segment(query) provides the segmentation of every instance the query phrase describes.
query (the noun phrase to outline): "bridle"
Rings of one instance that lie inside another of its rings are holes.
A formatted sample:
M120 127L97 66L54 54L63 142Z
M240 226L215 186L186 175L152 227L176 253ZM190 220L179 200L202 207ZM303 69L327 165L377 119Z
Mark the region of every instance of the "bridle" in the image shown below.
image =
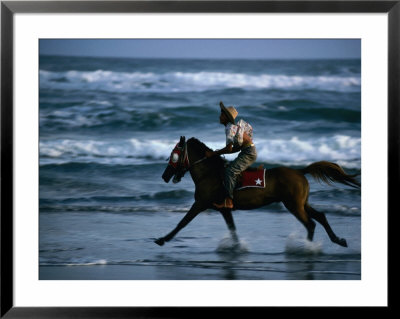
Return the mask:
M179 143L177 143L170 156L167 160L169 159L168 165L172 166L176 171L173 181L175 183L179 182L180 180L185 174L188 171L195 165L207 159L207 157L204 157L196 161L191 164L189 160L187 148L187 143L184 136L181 136L181 139Z

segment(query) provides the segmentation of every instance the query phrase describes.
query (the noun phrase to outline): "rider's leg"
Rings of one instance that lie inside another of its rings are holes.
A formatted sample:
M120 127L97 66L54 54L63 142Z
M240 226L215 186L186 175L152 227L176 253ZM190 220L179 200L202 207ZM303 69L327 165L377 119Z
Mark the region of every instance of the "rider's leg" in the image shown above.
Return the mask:
M233 195L234 189L236 185L237 178L241 172L248 168L249 166L255 162L257 155L255 147L249 147L242 150L239 154L237 158L229 164L225 171L224 178L224 184L226 191L227 195L224 201L220 204L213 204L218 208L226 207L227 208L233 208Z

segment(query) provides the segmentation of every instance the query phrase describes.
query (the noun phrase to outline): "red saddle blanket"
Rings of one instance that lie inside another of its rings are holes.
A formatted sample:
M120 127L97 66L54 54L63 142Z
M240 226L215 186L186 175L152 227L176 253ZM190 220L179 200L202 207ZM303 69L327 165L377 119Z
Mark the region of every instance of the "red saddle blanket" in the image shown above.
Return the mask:
M252 170L244 171L241 176L238 184L237 189L242 189L250 187L261 188L265 188L265 173L266 169L263 169L259 170Z

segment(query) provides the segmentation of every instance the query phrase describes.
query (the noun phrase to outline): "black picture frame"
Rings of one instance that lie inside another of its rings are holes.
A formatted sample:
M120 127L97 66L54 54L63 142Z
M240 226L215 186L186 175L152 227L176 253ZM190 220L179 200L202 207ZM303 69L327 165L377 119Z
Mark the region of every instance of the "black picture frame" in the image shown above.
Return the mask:
M388 172L382 172L388 175L388 218L399 212L397 200L399 185L399 133L400 63L400 0L392 1L279 1L274 1L1 1L1 313L1 317L10 318L129 318L156 318L161 317L172 318L204 315L209 312L216 316L227 316L227 308L198 308L194 311L189 307L165 307L161 308L131 307L116 308L88 307L51 308L36 307L30 308L14 307L13 298L13 143L13 26L14 13L111 13L130 12L143 13L147 12L174 13L208 13L239 12L254 13L258 12L277 13L388 13ZM299 315L307 315L307 308L293 308L288 309ZM234 309L234 315L248 315L249 308ZM255 310L267 311L263 307ZM388 310L391 304L389 296L388 303ZM388 235L392 233L388 228Z

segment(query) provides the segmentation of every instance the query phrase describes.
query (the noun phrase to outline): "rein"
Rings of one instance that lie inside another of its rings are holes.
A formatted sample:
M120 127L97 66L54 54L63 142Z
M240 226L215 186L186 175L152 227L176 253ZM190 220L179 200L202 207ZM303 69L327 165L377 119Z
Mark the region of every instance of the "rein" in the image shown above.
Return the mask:
M192 168L196 165L201 163L209 158L205 156L197 160L190 164L188 153L188 146L184 136L181 136L181 140L175 147L170 156L168 165L170 165L174 170L174 183L178 183L188 170L192 172ZM196 139L193 140L197 141Z
M191 165L188 156L187 147L187 143L186 141L183 150L183 154L182 159L180 159L180 163L183 164L186 162L188 163L186 170L190 170L191 167L196 165L207 159L208 158L204 156L204 157L196 161L192 164Z
M193 166L207 159L207 157L203 157L203 158L193 163L192 166Z

